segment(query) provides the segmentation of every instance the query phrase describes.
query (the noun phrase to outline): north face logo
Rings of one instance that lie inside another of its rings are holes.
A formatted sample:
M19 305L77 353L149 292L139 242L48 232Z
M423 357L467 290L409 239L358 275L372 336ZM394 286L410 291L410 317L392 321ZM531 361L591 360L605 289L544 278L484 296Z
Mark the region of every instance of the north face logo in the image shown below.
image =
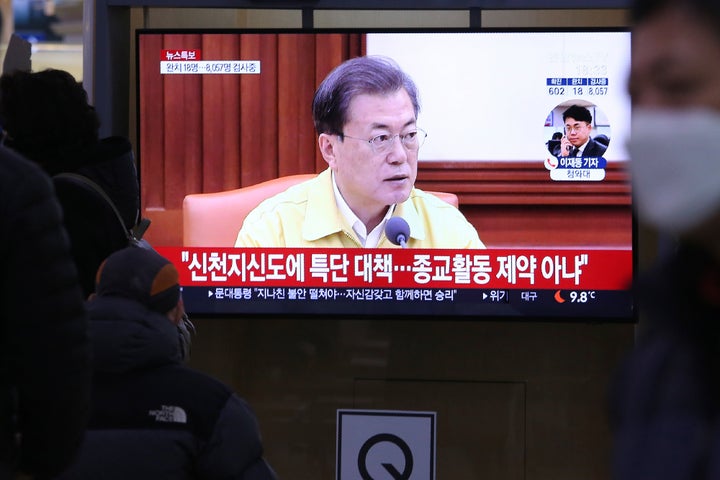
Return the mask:
M156 422L184 423L187 423L187 416L185 411L181 407L175 406L166 406L164 404L160 410L150 410L148 414L154 417Z

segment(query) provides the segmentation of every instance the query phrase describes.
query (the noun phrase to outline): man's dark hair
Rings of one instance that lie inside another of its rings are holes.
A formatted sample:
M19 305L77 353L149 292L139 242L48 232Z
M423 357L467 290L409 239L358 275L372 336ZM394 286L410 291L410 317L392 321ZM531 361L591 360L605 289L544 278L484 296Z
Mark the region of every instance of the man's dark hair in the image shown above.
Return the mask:
M568 118L573 118L576 120L587 122L588 124L592 124L592 116L589 110L582 106L577 105L573 105L567 109L563 113L563 122Z
M317 89L312 104L313 120L318 134L324 133L342 135L342 130L347 120L349 105L352 99L361 94L379 95L392 94L403 88L408 94L414 107L416 118L420 109L417 87L411 78L392 60L386 57L376 56L365 56L351 59L343 63L330 72Z
M606 147L609 146L610 139L607 135L603 134L599 134L594 137L595 141L600 143L606 146Z
M37 72L17 71L0 76L0 125L7 133L7 145L32 160L40 164L47 170L52 170L51 161L68 152L76 151L97 141L100 123L99 118L93 107L89 105L86 90L69 72L55 69L48 69Z

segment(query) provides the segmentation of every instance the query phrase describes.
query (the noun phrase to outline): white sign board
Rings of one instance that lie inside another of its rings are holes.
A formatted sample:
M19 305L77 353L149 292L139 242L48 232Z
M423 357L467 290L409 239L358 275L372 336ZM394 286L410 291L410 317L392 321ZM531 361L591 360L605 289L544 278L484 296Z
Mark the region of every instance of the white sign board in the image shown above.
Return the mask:
M337 455L336 480L434 480L436 460L436 412L366 410L337 410Z

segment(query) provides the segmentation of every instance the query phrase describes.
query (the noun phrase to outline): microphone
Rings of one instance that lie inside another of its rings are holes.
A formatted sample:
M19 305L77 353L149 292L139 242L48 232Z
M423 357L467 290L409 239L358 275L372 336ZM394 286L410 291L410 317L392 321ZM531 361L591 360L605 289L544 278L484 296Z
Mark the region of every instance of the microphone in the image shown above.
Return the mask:
M385 233L388 239L395 245L399 245L403 248L407 248L406 243L410 234L410 228L408 223L403 218L394 216L387 220L385 228Z

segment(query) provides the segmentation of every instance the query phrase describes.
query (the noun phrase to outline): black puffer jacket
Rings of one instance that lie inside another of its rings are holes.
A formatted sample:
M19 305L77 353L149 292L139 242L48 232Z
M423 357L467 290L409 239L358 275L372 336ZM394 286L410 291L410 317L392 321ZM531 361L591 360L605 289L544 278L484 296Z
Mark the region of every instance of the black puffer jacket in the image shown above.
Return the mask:
M80 443L89 410L90 368L86 316L74 266L68 252L68 238L62 226L60 208L53 194L51 181L39 167L0 146L0 253L2 273L0 277L0 478L5 478L17 463L14 434L17 430L21 434L20 469L39 478L56 474L70 462Z
M263 453L257 421L249 406L221 382L181 364L177 329L167 317L149 310L137 302L128 299L100 296L88 302L94 358L93 410L89 428L78 460L62 478L67 479L223 479L270 480L276 477L262 457Z
M80 151L66 152L58 152L58 158L51 162L44 162L49 174L55 177L55 184L59 200L63 208L65 223L71 242L73 256L78 267L81 284L86 296L93 292L95 275L101 262L112 253L128 245L125 229L132 228L137 222L139 215L139 192L138 179L131 144L127 139L120 137L110 137ZM115 204L124 222L125 230L110 207L92 189L55 176L60 173L75 173L87 177L100 186Z

